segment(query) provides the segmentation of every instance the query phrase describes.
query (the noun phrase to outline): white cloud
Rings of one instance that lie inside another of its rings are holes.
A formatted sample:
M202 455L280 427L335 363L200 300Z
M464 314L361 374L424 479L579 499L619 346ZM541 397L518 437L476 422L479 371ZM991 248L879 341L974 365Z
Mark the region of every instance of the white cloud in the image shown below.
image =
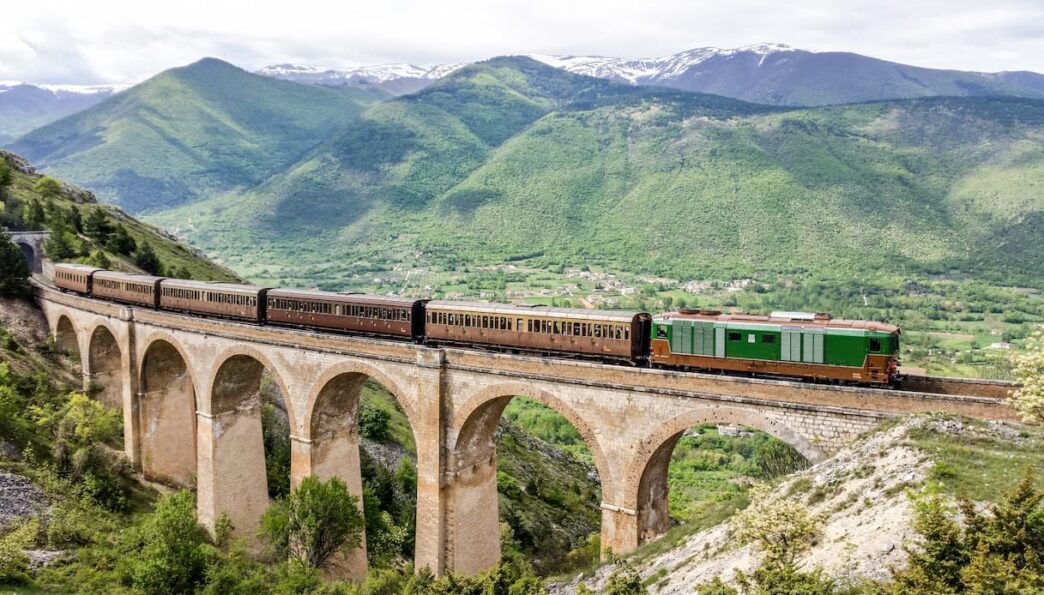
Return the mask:
M185 0L164 4L136 0L42 0L6 5L0 24L0 78L55 83L136 82L167 68L213 55L252 69L276 62L299 62L332 66L399 61L427 64L474 60L505 54L530 52L617 55L629 57L662 55L700 46L734 47L761 42L778 42L809 49L852 51L896 61L932 67L990 71L1027 69L1044 72L1044 4L1036 0L926 0L870 0L786 2L775 0L688 1L684 0L500 0L345 2L246 0Z

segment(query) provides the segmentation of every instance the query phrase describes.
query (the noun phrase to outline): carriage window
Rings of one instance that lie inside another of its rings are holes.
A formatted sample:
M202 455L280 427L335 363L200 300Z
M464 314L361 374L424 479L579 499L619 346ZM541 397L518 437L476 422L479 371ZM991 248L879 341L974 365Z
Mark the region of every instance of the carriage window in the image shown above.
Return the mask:
M482 316L481 319L481 327L484 328L489 328L489 317L487 316Z
M573 326L573 335L576 336L580 336L581 332L581 324L579 323L574 323Z
M593 327L593 336L597 338L601 338L602 334L601 329L602 328L600 324L594 324Z
M630 340L630 328L628 327L624 327L623 330L623 339L626 340Z

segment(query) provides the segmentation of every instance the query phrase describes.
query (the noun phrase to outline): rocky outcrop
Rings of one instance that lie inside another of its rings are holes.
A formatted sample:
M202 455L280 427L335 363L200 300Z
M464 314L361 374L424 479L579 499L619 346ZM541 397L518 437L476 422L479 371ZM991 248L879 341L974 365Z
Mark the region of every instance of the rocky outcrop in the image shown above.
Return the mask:
M914 506L908 494L923 484L936 461L912 442L911 431L921 430L963 441L985 436L1017 444L1021 440L1019 430L1003 423L967 424L957 419L928 416L910 417L895 426L868 435L827 460L789 477L773 490L772 497L797 499L823 519L821 538L798 560L805 569L821 568L842 585L867 579L881 581L890 578L890 568L904 566L908 555L903 546L913 538ZM630 562L649 584L650 592L656 594L692 593L695 586L719 576L726 582L734 581L737 571L748 573L759 567L761 559L751 544L737 543L731 524L727 522L688 537L676 548L643 558L640 552ZM551 586L551 592L557 595L575 593L580 582L599 593L616 567L607 564L591 576Z

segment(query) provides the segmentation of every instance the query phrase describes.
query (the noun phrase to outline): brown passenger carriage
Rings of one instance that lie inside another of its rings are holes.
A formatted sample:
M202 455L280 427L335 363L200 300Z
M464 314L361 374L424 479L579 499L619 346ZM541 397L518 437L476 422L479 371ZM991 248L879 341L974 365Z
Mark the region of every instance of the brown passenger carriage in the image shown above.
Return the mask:
M327 328L353 332L410 338L419 341L424 336L424 305L427 301L391 296L381 296L286 289L272 289L267 292L266 318L268 323Z
M93 274L104 269L87 265L60 263L54 265L54 280L57 287L62 290L75 292L87 295L91 293L92 280Z
M648 314L635 312L510 305L439 300L428 302L426 309L426 341L437 344L482 345L511 350L540 353L567 353L642 364L648 357L647 338L651 319Z
M171 279L164 279L160 285L160 309L210 314L218 316L259 322L263 321L264 298L269 289L251 285Z
M164 277L124 273L104 270L98 270L92 276L92 292L94 296L121 302L142 305L154 308L159 308L160 284Z

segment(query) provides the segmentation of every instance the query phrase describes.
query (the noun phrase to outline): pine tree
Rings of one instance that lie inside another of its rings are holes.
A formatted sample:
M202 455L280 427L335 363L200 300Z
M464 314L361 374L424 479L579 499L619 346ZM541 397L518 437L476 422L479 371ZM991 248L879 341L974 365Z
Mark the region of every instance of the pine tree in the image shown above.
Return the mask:
M135 241L129 234L123 225L117 224L105 243L105 248L111 252L119 254L130 255L137 249L137 245Z
M150 274L157 275L161 274L162 266L158 257L148 243L142 243L135 255L135 264L143 270Z
M104 243L113 232L113 227L101 208L93 208L84 221L83 225L84 233L89 237L99 242Z

